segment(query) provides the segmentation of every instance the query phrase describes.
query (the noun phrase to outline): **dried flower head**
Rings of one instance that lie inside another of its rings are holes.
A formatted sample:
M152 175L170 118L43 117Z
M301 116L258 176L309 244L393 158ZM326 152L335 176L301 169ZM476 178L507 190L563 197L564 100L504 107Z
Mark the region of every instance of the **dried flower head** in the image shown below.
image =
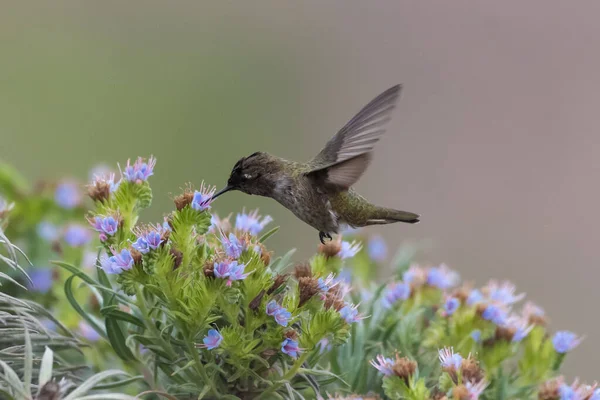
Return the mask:
M319 282L316 278L312 277L299 277L298 280L299 294L300 292L299 298L299 302L298 307L302 306L315 295L320 292Z
M464 382L477 383L481 382L485 377L485 375L478 362L475 358L470 355L467 358L463 359L461 367L462 369L462 377Z
M268 289L267 294L270 295L277 291L287 280L289 276L289 274L277 274L275 278L273 285Z
M544 382L540 387L538 393L538 400L560 400L560 388L564 382L564 377L558 377Z
M194 198L194 192L190 185L189 185L184 188L183 193L175 197L173 200L178 211L180 211L186 207L187 206L191 204Z
M301 263L303 264L297 264L294 269L294 276L295 276L297 280L303 277L307 277L312 278L313 275L312 272L310 264L306 263Z
M400 378L404 380L404 382L408 385L417 368L417 364L416 362L405 357L400 357L396 353L396 359L392 367L393 373Z

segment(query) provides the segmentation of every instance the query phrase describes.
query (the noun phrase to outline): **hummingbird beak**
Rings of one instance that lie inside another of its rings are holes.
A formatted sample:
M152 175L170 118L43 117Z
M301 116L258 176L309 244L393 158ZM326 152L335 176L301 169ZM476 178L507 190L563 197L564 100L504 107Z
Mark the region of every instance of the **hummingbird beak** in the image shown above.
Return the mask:
M211 202L219 196L225 193L234 189L233 186L227 185L226 187L219 191L214 194L210 199Z

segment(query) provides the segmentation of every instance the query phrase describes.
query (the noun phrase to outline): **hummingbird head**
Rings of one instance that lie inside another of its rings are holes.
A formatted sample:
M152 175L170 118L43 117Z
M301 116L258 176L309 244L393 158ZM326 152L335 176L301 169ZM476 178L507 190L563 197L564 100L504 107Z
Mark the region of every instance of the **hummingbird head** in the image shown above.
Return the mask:
M213 199L228 191L237 190L241 191L247 194L266 195L265 191L269 185L266 185L266 176L268 172L269 154L262 152L256 152L237 161L232 170L226 187L214 194L211 199Z

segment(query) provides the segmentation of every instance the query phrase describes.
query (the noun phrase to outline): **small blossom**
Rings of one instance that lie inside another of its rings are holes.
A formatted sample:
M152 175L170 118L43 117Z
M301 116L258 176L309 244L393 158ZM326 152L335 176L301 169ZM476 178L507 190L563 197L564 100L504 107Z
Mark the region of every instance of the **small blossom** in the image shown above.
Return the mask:
M482 313L482 317L487 320L492 322L497 325L504 325L508 317L507 311L503 307L493 304L489 304Z
M576 347L582 342L582 338L577 337L575 333L568 331L559 331L555 333L552 339L553 345L557 353L566 353L570 351Z
M103 217L101 216L95 216L94 219L90 219L88 220L94 229L95 230L100 233L101 240L106 240L107 236L113 236L117 232L119 224L118 219L112 216Z
M147 180L153 173L153 169L156 163L156 159L154 157L150 157L146 163L140 156L132 166L129 159L127 162L127 165L122 173L124 178L125 179L130 182L140 183Z
M319 348L319 353L322 354L327 351L327 352L331 350L332 348L332 344L331 344L329 339L327 338L322 338L317 345Z
M67 228L64 234L64 239L68 245L74 247L78 247L83 246L91 241L92 237L91 233L88 229L81 225L77 224L70 224Z
M250 273L243 274L245 266L244 264L240 264L236 261L223 261L225 262L215 263L214 268L214 275L218 278L224 279L227 278L227 286L231 286L232 281L241 280L245 279Z
M287 326L291 317L291 313L281 306L273 315L274 318L277 323L278 324L285 327Z
M507 321L507 325L513 332L512 342L519 342L525 338L530 332L534 326L529 324L528 320L521 318L516 317L512 317Z
M354 305L354 306L347 304L340 310L339 311L341 317L349 324L357 322L364 318L360 317L357 309L359 305Z
M300 351L298 344L298 342L292 339L288 338L286 338L281 344L281 351L285 354L289 355L293 358L297 358Z
M393 368L394 362L391 358L386 358L382 355L378 355L375 360L370 360L370 364L374 367L381 373L386 376L390 376L394 374Z
M488 381L482 380L481 381L477 383L473 383L469 381L465 384L469 394L469 399L472 400L478 400L480 395L481 395L488 385Z
M449 297L445 302L443 308L443 312L444 316L451 316L458 309L460 305L460 301L457 298L453 297Z
M229 281L228 283L232 281L244 280L251 273L244 273L244 270L246 265L244 264L239 264L235 261L231 263L230 270Z
M484 290L491 301L506 305L510 305L519 301L523 299L525 295L524 293L518 294L520 295L515 295L516 288L515 285L507 281L500 284L495 281L490 281Z
M402 300L403 301L409 298L411 293L411 289L409 284L405 282L399 282L389 285L384 294L383 301L384 307L389 308L398 301Z
M428 270L427 275L427 284L434 287L444 290L446 290L454 286L458 283L458 274L450 269L444 264L443 264L438 267L433 267Z
M469 294L466 301L467 305L474 305L476 304L484 301L484 297L480 290L476 289L473 289Z
M137 239L132 245L133 248L143 254L147 254L150 250L149 244L148 243L144 237L138 237Z
M43 221L38 224L36 229L38 236L47 241L50 242L57 240L60 234L59 229L56 225L48 221ZM0 207L1 209L1 204Z
M439 359L442 367L446 369L454 371L458 371L461 367L463 359L461 355L457 353L454 353L453 348L444 348L439 351Z
M385 241L381 236L377 235L372 237L369 241L367 247L370 258L378 262L382 262L386 260L388 250L387 245Z
M241 241L234 233L230 233L227 238L223 233L221 237L221 242L225 250L227 256L234 259L238 259L241 255L246 249L246 245L245 241Z
M29 289L33 291L41 293L45 293L49 291L52 287L53 283L53 270L50 268L36 268L27 272L31 280L28 284Z
M203 340L204 345L201 347L204 347L209 350L212 350L218 347L221 343L223 339L223 337L218 331L214 329L210 329L208 332L207 336L204 337Z
M342 259L346 259L354 257L357 253L361 250L362 246L361 244L357 242L353 242L351 243L346 241L342 241L341 244L341 248L337 255Z
M88 194L94 201L98 201L102 202L108 200L111 193L115 192L118 188L121 182L120 180L116 182L114 173L108 173L104 174L95 175L92 179L91 184L87 186Z
M164 227L159 225L148 225L150 226L141 229L137 229L134 231L137 237L137 241L133 243L132 247L138 251L143 254L147 254L151 250L155 250L162 244L164 240L162 235L165 234L166 231Z
M595 389L592 394L589 398L588 400L600 400L600 389Z
M58 185L55 191L54 198L57 204L61 207L67 209L72 209L78 206L81 202L81 194L78 186L76 183L69 181L65 181Z
M270 316L272 316L281 308L277 303L275 300L272 300L267 304L266 309L266 314Z
M470 335L473 340L477 343L480 343L481 341L481 337L482 333L481 330L477 329L475 330L473 330Z
M337 282L335 281L335 277L333 274L329 274L325 279L321 278L317 278L319 279L317 280L319 289L325 294L328 290L337 285Z
M403 273L403 281L409 284L417 286L421 286L427 282L427 271L423 268L416 265L412 265L408 270Z
M90 341L94 342L98 341L101 337L99 333L88 324L86 322L82 321L79 324L79 333L86 339Z
M206 210L210 208L210 204L212 201L212 197L215 191L215 187L206 186L202 183L199 191L194 191L192 202L191 204L192 208L198 211L202 211Z
M120 274L122 271L131 269L133 265L133 258L130 251L127 249L122 249L120 253L113 252L114 255L109 257L104 257L101 261L101 268L108 274Z
M269 216L262 217L258 214L258 210L254 210L254 211L247 214L243 213L237 214L236 218L235 229L243 232L247 232L255 236L259 234L266 225L272 222L272 218Z

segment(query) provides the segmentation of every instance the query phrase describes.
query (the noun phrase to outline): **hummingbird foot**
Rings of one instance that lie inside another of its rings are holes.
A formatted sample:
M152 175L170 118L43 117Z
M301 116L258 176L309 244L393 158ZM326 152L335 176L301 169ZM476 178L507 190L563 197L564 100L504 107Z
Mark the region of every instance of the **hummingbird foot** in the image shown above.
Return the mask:
M333 240L331 235L328 233L327 233L320 231L319 234L319 238L322 244L325 244L325 238L329 239L330 241Z

